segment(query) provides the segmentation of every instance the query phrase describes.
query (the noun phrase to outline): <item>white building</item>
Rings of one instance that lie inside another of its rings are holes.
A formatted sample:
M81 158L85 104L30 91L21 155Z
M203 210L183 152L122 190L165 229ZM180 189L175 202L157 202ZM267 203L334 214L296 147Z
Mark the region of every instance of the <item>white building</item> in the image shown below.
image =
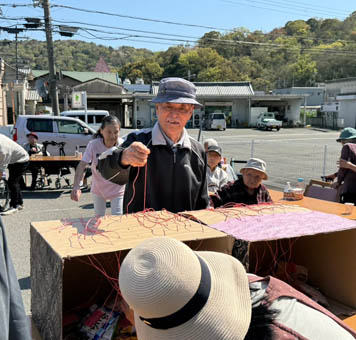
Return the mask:
M336 116L338 119L343 121L343 127L356 127L356 78L346 78L344 79L338 79L326 82L325 95L325 100L322 109L325 112L326 116Z
M300 118L300 107L303 97L299 95L275 95L255 94L250 82L198 82L194 83L197 88L197 99L204 107L195 110L193 116L192 122L190 122L190 127L199 127L202 120L206 118L212 112L223 112L227 118L228 127L245 127L252 126L253 118L253 108L259 108L265 111L277 112L278 116L287 124L296 125ZM153 125L156 119L155 112L155 105L150 101L158 94L158 82L153 82L150 93L133 93L133 120L137 122L137 127L149 127Z

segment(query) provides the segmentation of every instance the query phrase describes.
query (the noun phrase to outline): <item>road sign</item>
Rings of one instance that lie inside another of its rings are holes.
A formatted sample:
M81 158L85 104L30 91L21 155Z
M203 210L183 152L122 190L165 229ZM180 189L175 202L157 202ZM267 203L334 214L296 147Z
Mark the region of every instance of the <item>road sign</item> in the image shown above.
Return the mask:
M85 105L83 99L83 93L81 92L73 92L72 95L72 108L78 109L80 108L84 108Z
M326 102L321 105L321 111L324 112L339 112L339 108L340 108L339 102Z

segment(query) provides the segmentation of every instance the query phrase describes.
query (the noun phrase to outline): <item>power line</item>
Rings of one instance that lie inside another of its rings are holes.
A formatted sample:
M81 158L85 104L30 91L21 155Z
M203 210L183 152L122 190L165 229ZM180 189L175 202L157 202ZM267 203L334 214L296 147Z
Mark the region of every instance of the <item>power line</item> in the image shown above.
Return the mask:
M252 42L246 41L206 38L206 41L210 41L212 43L219 43L226 47L233 46L245 45L250 47L254 47L265 48L273 51L274 50L301 51L311 53L315 53L319 54L326 53L338 55L356 55L356 51L348 50L339 50L327 48L323 49L315 47L313 48L306 48L302 46L294 46L290 47L285 45L268 43ZM121 40L129 40L129 38L143 38L160 40L173 42L177 44L181 44L182 43L186 44L188 43L195 44L199 43L199 40L193 39L186 39L168 38L152 36L142 35L129 35L119 34L124 36L122 37L112 37L98 36L94 34L90 33L90 31L94 31L100 33L109 34L113 35L117 33L79 27L79 28L89 34L95 39L110 40L114 41ZM32 31L45 31L42 29L26 29ZM60 30L54 30L53 33L60 33ZM88 37L82 36L84 37L89 39Z
M300 50L305 51L310 53L313 52L318 54L328 52L326 53L349 55L355 55L354 51L345 50L325 49L321 49L316 47L312 48L306 48L302 46L290 47L283 45L279 44L265 43L236 40L205 38L205 42L208 41L217 43L222 44L226 46L233 46L244 45L256 47L263 47L261 46L269 47L272 49L296 50ZM183 39L171 38L175 35L171 35L167 34L168 38L135 34L136 35L129 35L121 33L109 32L101 30L84 27L77 27L86 32L96 39L113 40L127 40L130 38L144 38L149 39L164 40L173 42L178 43L190 43L195 44L199 43L200 38L188 36L181 36L187 39ZM95 34L91 34L89 31L106 34L114 35L118 34L124 36L119 38L115 37L96 36ZM29 29L27 30L38 31L42 29ZM59 31L55 31L56 33L60 33ZM155 34L157 32L151 32ZM142 32L146 33L145 31Z
M53 20L53 22L60 23L80 25L83 25L91 27L99 27L132 32L152 34L173 37L185 38L190 39L201 39L202 37L173 34L158 32L141 30L126 28L112 26L100 25L95 24L75 21ZM279 33L280 36L290 37L299 39L326 42L331 44L335 42L339 42L346 43L355 44L355 41L345 40L340 39L336 40L317 38L310 36L304 36L296 35L290 36ZM121 33L107 32L101 30L97 30L91 29L92 30L98 32L109 34L116 34L125 35ZM19 20L24 19L25 18L17 17L19 18L7 18L10 20L16 20L18 23L19 26ZM274 35L279 35L272 32L267 34L261 33L263 36ZM78 27L84 30L90 30L89 28ZM218 42L222 39L213 39ZM101 39L103 37L97 37L97 39ZM2 16L0 19L4 19ZM235 42L237 40L231 40Z
M0 3L0 6L5 7L14 7L12 8L21 7L33 7L33 4L23 4L19 3L21 4L17 3L19 4L14 3L12 4L4 3Z
M276 6L268 7L264 7L256 5L252 5L250 1L247 2L249 3L238 2L240 1L224 0L219 0L222 2L234 5L239 5L260 9L267 10L275 12L289 14L301 16L306 18L310 18L310 14L305 14L306 10L302 10L294 9L297 11L290 11L278 9L282 6ZM264 3L262 4L267 6L270 4ZM324 15L331 15L329 14L325 14L324 12Z
M74 21L69 21L71 22L60 20L53 20L54 22L70 24L76 24L89 26L94 27L100 27L118 30L128 31L132 32L145 33L160 35L175 37L187 38L200 39L200 37L188 36L183 35L171 34L159 32L140 30L133 29L127 28L100 25L89 23ZM314 41L321 41L331 43L335 42L334 40L326 39L311 37L299 36L293 35L294 38L302 39L307 40L311 39ZM0 19L12 20L16 20L17 22L22 19L24 19L23 17L13 18L8 18L0 17ZM355 43L354 41L342 40L340 39L336 41L339 41L351 43ZM264 36L269 35L276 35L276 33L268 33L267 34L263 33ZM282 32L280 35L284 36L283 35ZM108 33L111 34L113 33Z
M226 31L231 31L231 29L226 28L222 28L211 26L207 26L199 25L195 24L183 23L168 21L140 17L111 13L101 11L78 8L70 6L53 4L51 7L57 7L62 8L69 9L82 12L92 13L105 15L118 17L136 20L147 21L158 23L162 23L166 24L182 26L198 28L213 29L213 30Z
M146 33L159 35L170 36L185 38L191 38L200 39L203 37L198 37L182 35L165 33L152 31L141 30L126 28L111 26L100 25L89 23L74 21L53 20L53 22L78 25L83 25L95 27L99 27L126 31L142 33ZM282 33L271 32L269 33L260 33L264 36L273 35L277 35L296 38L306 40L320 41L325 42L332 43L336 42L335 40L320 38L313 37L309 37L298 35L289 36ZM340 39L336 40L347 43L355 43L355 41ZM249 33L254 33L253 31Z
M240 1L248 2L250 5L250 3L266 5L273 8L271 9L275 10L276 6L278 9L281 8L290 9L298 12L298 15L301 11L304 14L306 10L311 10L315 12L313 13L317 13L325 15L335 15L335 13L339 12L338 15L348 15L349 13L345 11L341 11L336 9L334 9L331 11L327 10L323 8L319 9L314 8L308 5L299 5L295 3L291 4L290 1L288 5L280 1L272 0L268 1L264 0L243 0L238 1L230 0L224 1L222 0L222 2L226 2L236 4L241 4L241 2ZM270 9L272 8L267 8Z
M343 12L347 13L345 11L341 11L335 8L328 7L324 6L315 5L305 2L301 1L297 2L294 0L294 3L298 4L298 3L307 5L309 7L313 7L317 8L328 9L334 12L336 11L337 12ZM281 1L290 3L290 0L279 0Z

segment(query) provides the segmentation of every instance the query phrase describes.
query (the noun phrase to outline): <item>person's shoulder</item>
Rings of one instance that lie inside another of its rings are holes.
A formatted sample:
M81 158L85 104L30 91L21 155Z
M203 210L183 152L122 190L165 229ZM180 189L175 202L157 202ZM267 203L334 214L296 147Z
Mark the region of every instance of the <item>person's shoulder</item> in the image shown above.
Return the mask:
M89 149L101 144L102 144L102 138L100 137L96 138L95 138L89 141L87 145L87 149Z
M343 149L349 149L353 151L354 152L356 152L356 143L347 143L343 145Z
M128 134L122 137L123 141L122 146L125 147L136 141L141 142L147 146L148 142L152 139L152 128L144 128L146 129L142 129L131 132Z
M204 159L205 151L202 145L197 140L192 137L188 135L191 146L192 151L193 151L199 155L202 159Z
M199 142L194 138L188 134L189 138L192 148L196 149L195 150L200 152L203 153L205 152L203 147L200 142Z

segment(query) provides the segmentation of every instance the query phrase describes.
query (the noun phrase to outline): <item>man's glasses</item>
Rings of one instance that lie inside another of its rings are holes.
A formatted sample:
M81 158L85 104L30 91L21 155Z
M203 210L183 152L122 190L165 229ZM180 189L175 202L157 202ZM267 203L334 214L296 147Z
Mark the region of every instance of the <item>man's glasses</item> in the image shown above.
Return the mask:
M192 111L192 105L190 104L179 104L179 106L174 105L170 104L161 104L161 108L165 111L175 112L181 114L190 114Z

